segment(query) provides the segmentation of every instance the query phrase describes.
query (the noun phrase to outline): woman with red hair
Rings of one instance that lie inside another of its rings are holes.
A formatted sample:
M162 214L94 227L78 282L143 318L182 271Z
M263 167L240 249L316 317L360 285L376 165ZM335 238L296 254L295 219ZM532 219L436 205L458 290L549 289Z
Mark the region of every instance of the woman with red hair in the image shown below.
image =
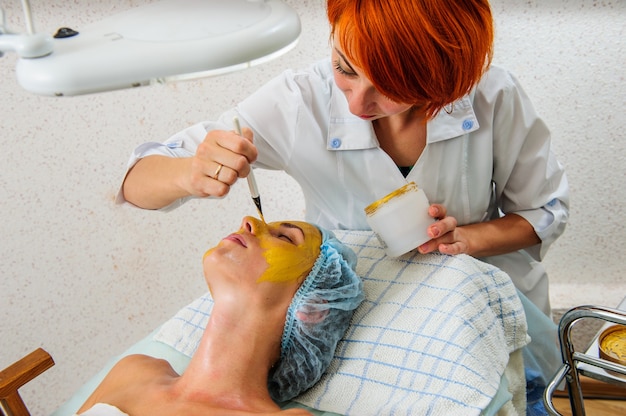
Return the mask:
M306 220L331 229L369 229L363 208L409 181L415 181L431 202L429 214L437 220L428 229L431 240L416 248L419 252L466 253L496 265L508 273L520 291L549 316L548 279L540 262L550 245L563 233L568 216L569 192L564 171L551 150L550 133L515 77L504 69L491 65L494 35L493 20L488 0L327 0L327 12L331 30L332 57L300 70L287 70L214 121L199 122L162 143L143 144L133 153L119 199L147 209L172 209L190 198L226 195L237 179L247 177L251 166L285 171L301 185L306 203ZM244 124L244 138L231 131L234 115Z

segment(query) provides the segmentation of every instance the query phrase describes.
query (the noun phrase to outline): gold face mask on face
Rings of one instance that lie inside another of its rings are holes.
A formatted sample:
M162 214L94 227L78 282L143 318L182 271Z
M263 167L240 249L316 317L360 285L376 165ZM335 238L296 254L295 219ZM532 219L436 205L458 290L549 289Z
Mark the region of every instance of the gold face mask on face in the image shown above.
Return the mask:
M308 273L319 255L321 240L321 235L317 228L305 222L297 222L281 223L275 222L266 225L262 223L257 225L262 228L266 226L266 230L260 229L258 235L261 246L264 250L263 255L269 266L258 280L260 282L288 283L301 278ZM304 237L304 241L296 245L291 241L287 241L288 236L282 234L281 229L295 227L302 230Z
M256 219L248 217L249 231L242 229L234 234L244 234L248 232L254 235L257 239L267 266L256 282L290 283L302 278L309 272L320 253L321 237L320 231L314 226L305 222L296 221L282 222L274 222L267 224ZM219 245L208 250L202 258L205 259L218 248Z

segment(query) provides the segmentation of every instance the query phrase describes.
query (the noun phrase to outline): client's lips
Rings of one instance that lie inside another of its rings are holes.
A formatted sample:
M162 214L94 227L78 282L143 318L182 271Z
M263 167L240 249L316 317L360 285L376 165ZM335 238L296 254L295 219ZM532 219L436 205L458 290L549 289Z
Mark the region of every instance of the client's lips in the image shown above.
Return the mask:
M224 238L224 240L229 240L239 244L243 246L243 247L247 247L247 244L244 238L239 234L234 233Z

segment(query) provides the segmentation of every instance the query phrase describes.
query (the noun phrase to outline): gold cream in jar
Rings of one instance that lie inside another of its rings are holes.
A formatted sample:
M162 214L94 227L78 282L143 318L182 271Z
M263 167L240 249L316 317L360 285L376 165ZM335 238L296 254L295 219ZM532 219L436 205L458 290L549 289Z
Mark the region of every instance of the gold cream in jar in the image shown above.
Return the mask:
M622 325L613 325L604 330L599 337L599 341L600 357L604 359L624 365L626 365L626 326Z
M429 202L423 191L414 182L410 182L367 206L364 210L368 224L377 235L384 247L386 254L391 257L397 257L414 249L431 239L427 233L427 227L435 221L428 214Z

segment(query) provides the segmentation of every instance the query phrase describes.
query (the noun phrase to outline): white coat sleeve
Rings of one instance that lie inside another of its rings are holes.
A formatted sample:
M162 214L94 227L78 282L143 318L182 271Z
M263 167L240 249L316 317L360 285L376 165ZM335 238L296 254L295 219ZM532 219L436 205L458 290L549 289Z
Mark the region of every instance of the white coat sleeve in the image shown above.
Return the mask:
M552 150L550 132L544 122L537 114L529 98L515 77L509 74L508 85L500 91L493 114L494 154L494 180L496 188L496 194L502 212L520 215L532 224L541 241L539 245L531 247L526 250L535 260L542 260L550 245L564 232L569 213L569 187L563 166L558 161Z
M153 155L159 155L171 157L192 157L195 153L198 146L204 139L208 131L215 129L230 129L225 126L216 122L206 121L191 126L173 135L164 142L148 142L140 145L134 149L129 159L124 179L132 167L142 158ZM165 207L159 209L159 211L168 212L180 206L193 197L182 198ZM121 184L116 197L116 204L123 204L127 202L124 197Z

